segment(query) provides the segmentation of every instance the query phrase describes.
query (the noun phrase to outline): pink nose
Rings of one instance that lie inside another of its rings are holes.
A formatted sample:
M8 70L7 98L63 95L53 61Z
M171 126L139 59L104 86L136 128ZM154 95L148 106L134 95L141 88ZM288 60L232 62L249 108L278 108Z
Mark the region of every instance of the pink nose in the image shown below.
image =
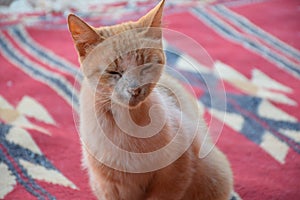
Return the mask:
M129 88L128 91L131 95L136 97L137 96L141 93L141 88L137 87L139 88Z

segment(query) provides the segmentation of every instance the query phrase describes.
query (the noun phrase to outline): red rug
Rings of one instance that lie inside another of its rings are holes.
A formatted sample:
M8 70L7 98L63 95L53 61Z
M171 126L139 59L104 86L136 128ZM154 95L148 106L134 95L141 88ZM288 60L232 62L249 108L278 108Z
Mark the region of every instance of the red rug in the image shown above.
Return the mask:
M171 36L165 35L168 64L182 72L189 80L199 101L199 105L205 107L205 118L208 123L214 121L211 127L213 136L217 136L216 129L224 123L222 133L217 141L217 145L228 157L233 168L235 192L233 199L256 200L267 199L298 200L300 196L299 184L300 172L300 41L300 22L299 1L295 0L251 1L239 0L234 1L218 1L202 6L194 0L183 5L167 3L164 21L167 28L175 30L188 36L201 45L213 59L212 65L201 66L198 50ZM72 115L78 107L78 88L73 89L75 78L79 71L77 57L66 24L66 16L60 13L46 14L40 12L23 15L0 14L0 161L0 198L9 199L95 199L90 191L86 172L82 170L80 143ZM152 6L153 2L147 2L139 6L146 9L136 10L134 6L124 3L111 5L101 8L114 16L81 13L92 25L105 25L117 23L129 19L136 19ZM210 90L221 91L224 85L226 95L225 107L211 102ZM192 68L186 68L184 58L187 58L200 68L201 76Z

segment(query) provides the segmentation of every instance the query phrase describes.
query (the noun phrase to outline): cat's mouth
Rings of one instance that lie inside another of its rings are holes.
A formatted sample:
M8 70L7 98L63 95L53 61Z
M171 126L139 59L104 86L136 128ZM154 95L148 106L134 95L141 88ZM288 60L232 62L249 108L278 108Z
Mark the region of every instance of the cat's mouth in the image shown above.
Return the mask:
M137 106L145 100L148 96L150 92L150 84L147 84L140 87L134 89L130 89L129 92L131 96L129 100L128 105L131 107L135 107Z
M143 102L145 101L145 100L149 95L151 91L151 84L145 84L145 85L135 88L131 88L125 89L128 91L122 91L127 93L126 98L125 97L120 95L121 94L115 94L112 96L114 96L113 100L114 102L126 107L133 108L134 108L138 106Z
M140 95L136 96L134 96L130 98L128 105L131 107L135 107L139 105L141 103L146 99L146 96Z

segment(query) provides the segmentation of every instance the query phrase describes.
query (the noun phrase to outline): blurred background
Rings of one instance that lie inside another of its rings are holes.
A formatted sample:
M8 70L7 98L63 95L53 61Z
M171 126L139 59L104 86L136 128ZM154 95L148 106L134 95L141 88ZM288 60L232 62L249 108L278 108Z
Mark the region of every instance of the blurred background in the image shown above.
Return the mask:
M62 26L64 29L65 23L65 19L69 13L74 13L84 18L94 25L108 25L113 24L119 21L124 21L133 20L142 15L152 7L156 5L156 1L150 0L140 0L142 1L134 0L127 1L117 0L104 0L100 1L94 0L81 1L59 0L50 1L40 0L35 1L33 0L3 0L0 4L1 21L3 25L9 25L17 23L22 23L27 25L31 25L36 23L40 23L40 25L46 26L50 23L50 28ZM169 13L176 12L185 8L203 4L212 1L210 0L175 0L167 2L167 9L164 11Z

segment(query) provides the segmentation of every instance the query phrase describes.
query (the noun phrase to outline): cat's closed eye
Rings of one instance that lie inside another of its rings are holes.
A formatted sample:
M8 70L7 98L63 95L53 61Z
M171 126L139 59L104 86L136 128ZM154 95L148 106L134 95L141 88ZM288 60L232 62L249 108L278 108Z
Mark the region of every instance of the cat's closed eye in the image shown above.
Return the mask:
M117 78L121 78L122 77L122 73L115 71L108 71L107 69L106 73L111 75Z

